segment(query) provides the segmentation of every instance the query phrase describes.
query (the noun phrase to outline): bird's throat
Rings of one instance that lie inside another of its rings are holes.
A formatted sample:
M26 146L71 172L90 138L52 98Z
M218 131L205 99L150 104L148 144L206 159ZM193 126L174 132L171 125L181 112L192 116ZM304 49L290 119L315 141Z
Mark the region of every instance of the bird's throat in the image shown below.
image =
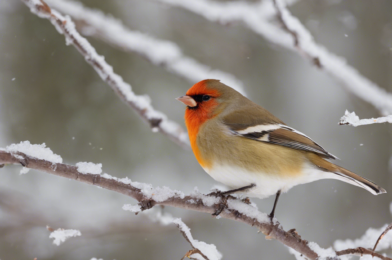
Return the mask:
M207 114L197 112L193 110L187 109L185 115L185 120L189 136L191 146L195 156L200 165L204 168L209 168L212 164L202 157L200 150L197 144L197 139L200 128L205 122L208 118Z

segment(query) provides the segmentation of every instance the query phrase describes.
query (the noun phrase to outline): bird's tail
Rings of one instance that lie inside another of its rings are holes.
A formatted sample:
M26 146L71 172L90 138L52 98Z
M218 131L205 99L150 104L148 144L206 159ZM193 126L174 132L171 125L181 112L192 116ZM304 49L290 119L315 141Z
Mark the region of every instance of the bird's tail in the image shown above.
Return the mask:
M337 166L337 171L332 172L336 175L336 179L343 181L348 183L362 188L368 191L374 195L378 195L381 194L386 193L385 189L370 181L350 171L339 166Z
M324 171L329 173L327 178L331 178L340 180L345 182L362 188L366 190L375 195L386 193L386 190L372 182L350 171L332 163L328 161L313 153L309 153L308 158L313 164Z

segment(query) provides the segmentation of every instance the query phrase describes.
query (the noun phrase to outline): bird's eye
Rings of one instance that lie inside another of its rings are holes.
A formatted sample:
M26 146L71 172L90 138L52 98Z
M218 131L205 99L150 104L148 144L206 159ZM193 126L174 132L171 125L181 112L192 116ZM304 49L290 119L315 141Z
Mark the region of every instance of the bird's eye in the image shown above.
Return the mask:
M208 95L203 95L202 97L202 101L206 101L210 100L211 97Z

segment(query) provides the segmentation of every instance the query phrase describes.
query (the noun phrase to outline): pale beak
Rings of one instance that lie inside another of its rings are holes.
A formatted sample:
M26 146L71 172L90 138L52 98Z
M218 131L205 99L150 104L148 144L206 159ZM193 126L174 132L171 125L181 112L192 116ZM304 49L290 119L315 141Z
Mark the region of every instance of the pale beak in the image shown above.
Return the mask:
M179 101L183 103L189 107L196 107L197 105L196 101L191 97L189 96L184 95L186 96L182 96L177 98L175 98Z

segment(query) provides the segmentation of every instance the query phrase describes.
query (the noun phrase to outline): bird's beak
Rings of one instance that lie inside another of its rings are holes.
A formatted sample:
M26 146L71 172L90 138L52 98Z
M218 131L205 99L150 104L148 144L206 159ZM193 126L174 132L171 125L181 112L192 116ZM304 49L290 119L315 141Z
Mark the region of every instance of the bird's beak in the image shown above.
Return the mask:
M177 98L175 98L179 101L183 103L189 107L196 107L197 105L196 101L191 97L189 96L184 95L186 96L182 96Z

